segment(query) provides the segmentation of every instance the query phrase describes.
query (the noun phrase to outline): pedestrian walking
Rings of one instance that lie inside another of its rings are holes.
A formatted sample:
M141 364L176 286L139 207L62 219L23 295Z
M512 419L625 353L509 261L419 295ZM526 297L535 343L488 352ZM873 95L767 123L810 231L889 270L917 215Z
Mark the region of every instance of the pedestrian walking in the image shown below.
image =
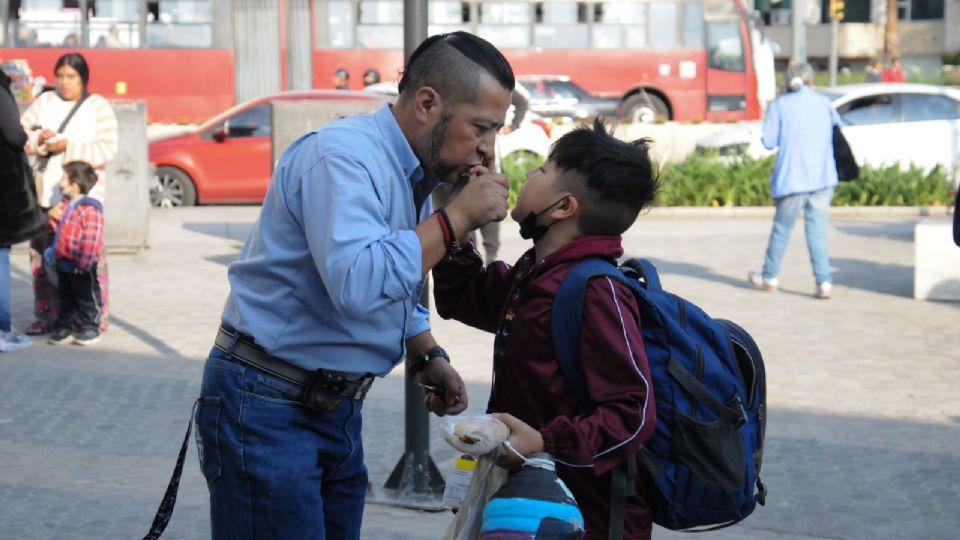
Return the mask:
M11 79L0 69L0 352L6 352L31 346L30 339L14 330L12 325L10 252L12 245L25 241L43 232L46 224L45 217L37 205L33 177L24 152L27 136L19 123L19 109L10 88Z
M870 83L877 83L882 81L883 69L882 61L878 58L874 58L869 66L867 66L865 72L865 82Z
M833 127L841 122L829 99L813 90L813 69L808 63L793 66L788 70L789 92L773 102L768 110L763 124L762 143L768 149L779 149L771 179L772 193L776 209L762 272L750 272L747 277L752 285L765 291L776 291L779 285L778 276L793 226L800 213L804 213L805 235L816 284L815 297L825 299L831 297L832 281L826 231L832 197L838 178L832 145Z
M97 172L98 182L89 195L103 203L106 194L105 167L117 153L118 135L117 119L109 102L100 95L88 92L90 69L84 57L78 53L69 53L60 57L54 67L57 82L56 91L42 93L21 117L21 124L28 134L27 153L35 156L34 166L39 203L52 219L59 220L58 207L64 196L59 187L63 164L72 161L88 162ZM49 333L58 317L58 290L45 271L41 254L53 243L53 232L49 231L31 241L31 270L34 282L35 310L36 320L29 324L26 331L29 335ZM100 257L97 275L102 296L101 330L106 330L108 311L108 276L106 258Z
M339 68L334 71L333 77L333 83L334 89L339 90L349 90L349 85L348 81L350 76L348 71L343 68Z
M420 383L441 389L427 394L426 406L437 415L461 413L469 403L462 380L431 333L426 309L418 303L428 271L444 257L460 251L470 231L507 216L507 178L487 171L493 159L496 132L503 125L515 79L507 60L491 44L467 32L456 32L430 37L411 55L399 84L398 100L371 113L339 120L299 139L281 157L258 219L237 261L228 268L230 291L215 344L205 365L195 419L201 466L209 487L213 539L359 538L367 481L361 437L361 411L368 388L405 358ZM438 183L460 183L461 189L448 206L431 214L430 193Z
M882 74L882 81L889 83L901 83L905 82L905 75L901 65L900 59L895 57L891 60L890 64Z
M364 87L380 83L381 77L379 72L377 69L369 68L364 72L363 77L363 83Z

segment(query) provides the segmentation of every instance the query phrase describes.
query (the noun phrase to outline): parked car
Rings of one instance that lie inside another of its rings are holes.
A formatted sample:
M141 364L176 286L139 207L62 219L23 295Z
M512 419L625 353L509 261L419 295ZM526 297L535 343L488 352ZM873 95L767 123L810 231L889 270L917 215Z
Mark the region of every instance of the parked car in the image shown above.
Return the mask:
M338 110L345 111L343 116L365 110L371 111L388 101L387 97L357 92L333 91L310 91L306 92L287 92L258 98L233 107L187 133L152 141L149 145L149 158L156 171L154 184L151 189L151 203L155 206L191 206L197 204L224 203L260 203L263 199L272 175L273 137L273 106L279 102L310 101L312 105L329 106L334 118Z
M877 167L899 163L904 169L913 164L926 169L939 165L960 180L960 89L932 85L876 83L849 85L823 89L819 91L829 97L840 116L842 124L841 129L859 163ZM713 134L699 140L696 147L701 151L715 151L726 159L733 159L739 156L762 157L773 153L761 144L762 122L743 123L731 130Z
M585 119L600 116L615 118L620 117L620 100L613 98L604 98L591 95L568 77L557 75L526 75L517 77L517 81L530 93L529 110L545 117L567 117L575 119Z
M233 107L187 133L152 141L149 145L149 159L156 172L150 194L153 206L191 206L197 204L240 203L261 203L264 197L273 171L272 161L281 153L273 148L274 139L290 139L290 137L273 137L274 106L278 102L310 101L312 106L330 107L329 119L374 110L384 103L395 101L395 84L392 91L388 88L362 92L332 91L288 92L258 98ZM549 128L541 118L529 113L520 128L497 139L497 150L503 156L518 152L529 152L545 158L550 147Z

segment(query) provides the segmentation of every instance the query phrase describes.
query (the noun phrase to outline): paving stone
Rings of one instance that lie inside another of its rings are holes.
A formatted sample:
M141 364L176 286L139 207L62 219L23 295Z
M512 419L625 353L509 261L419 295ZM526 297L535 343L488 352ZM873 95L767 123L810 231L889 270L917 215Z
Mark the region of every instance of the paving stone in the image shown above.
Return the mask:
M716 540L907 539L952 540L960 528L960 396L955 389L960 370L955 344L960 323L960 305L912 300L913 218L876 216L832 220L828 233L835 277L834 299L813 300L813 281L800 226L790 242L777 294L755 291L746 284L746 272L760 268L770 219L713 219L708 216L696 219L643 218L623 237L627 255L650 257L660 269L665 287L700 304L709 313L737 321L756 337L767 361L769 421L763 475L770 490L768 504L738 526L707 535ZM227 292L226 265L235 258L259 210L255 207L207 207L151 212L151 248L136 255L110 255L111 328L97 347L47 346L41 338L30 348L0 357L0 538L141 538L149 526L172 471ZM400 371L376 382L364 406L365 454L374 496L383 497L383 484L404 451L404 383ZM434 331L468 384L471 413L483 413L489 389L492 337L453 322L433 320ZM439 538L452 516L447 512L424 512L368 503L362 538L426 540ZM207 492L191 441L178 504L165 539L209 539ZM21 329L32 313L26 254L19 246L12 254L14 323ZM442 419L430 418L431 457L445 474L455 454L436 434ZM504 222L502 258L514 261L530 244L519 239L515 223ZM658 529L654 538L677 539L689 536Z

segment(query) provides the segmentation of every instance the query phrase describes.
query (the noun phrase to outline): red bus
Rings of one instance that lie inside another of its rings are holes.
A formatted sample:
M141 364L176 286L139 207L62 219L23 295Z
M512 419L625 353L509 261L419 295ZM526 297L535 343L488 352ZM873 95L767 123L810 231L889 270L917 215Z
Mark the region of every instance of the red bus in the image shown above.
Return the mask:
M52 80L52 65L61 53L79 49L91 64L91 89L110 98L146 99L152 122L197 123L236 103L276 91L333 88L333 71L347 69L351 89L362 89L362 73L375 68L384 81L395 80L402 65L403 0L219 0L1 0L3 60L26 58L35 74ZM502 49L518 74L565 75L593 94L621 99L627 116L637 116L638 107L654 108L656 115L678 121L730 121L760 118L751 36L751 18L742 0L429 0L430 34L464 29L484 37Z

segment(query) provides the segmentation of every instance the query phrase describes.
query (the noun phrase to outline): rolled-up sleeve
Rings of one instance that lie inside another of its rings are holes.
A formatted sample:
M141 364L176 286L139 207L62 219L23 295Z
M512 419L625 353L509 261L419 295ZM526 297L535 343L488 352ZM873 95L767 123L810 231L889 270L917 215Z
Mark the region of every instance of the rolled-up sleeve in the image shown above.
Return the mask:
M306 238L317 269L334 306L341 315L350 319L362 319L371 313L401 302L406 302L419 293L421 278L421 245L414 230L393 230L386 220L389 204L383 199L392 195L386 181L378 183L366 168L354 158L343 155L329 155L320 159L316 166L304 173L300 183L302 211ZM414 314L414 325L424 325L416 322L420 314Z

